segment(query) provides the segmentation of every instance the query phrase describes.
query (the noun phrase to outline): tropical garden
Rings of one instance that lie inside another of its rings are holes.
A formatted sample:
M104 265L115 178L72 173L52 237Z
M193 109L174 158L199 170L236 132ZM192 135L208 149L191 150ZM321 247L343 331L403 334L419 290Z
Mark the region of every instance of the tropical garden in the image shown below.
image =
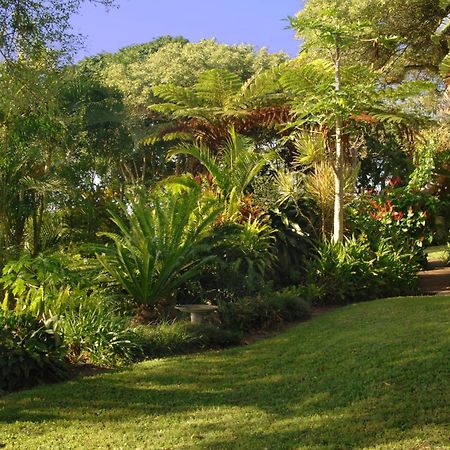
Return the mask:
M41 2L0 0L0 396L0 448L387 448L428 449L450 447L448 397L449 303L445 297L420 297L418 272L427 267L428 246L440 246L439 258L446 264L450 259L450 127L448 97L450 74L450 0L308 0L301 12L287 20L302 44L297 58L247 45L226 45L209 38L193 43L180 36L162 36L150 42L72 62L70 50L78 38L70 33L69 18L83 2L52 0ZM197 325L174 306L196 304L216 307Z

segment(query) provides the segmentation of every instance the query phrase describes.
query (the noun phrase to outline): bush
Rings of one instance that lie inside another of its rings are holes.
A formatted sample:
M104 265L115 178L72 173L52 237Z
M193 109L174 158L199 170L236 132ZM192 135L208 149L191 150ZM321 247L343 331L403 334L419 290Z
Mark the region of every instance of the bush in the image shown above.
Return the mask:
M18 313L26 312L39 319L44 317L65 315L66 311L78 308L81 304L96 302L106 296L110 297L113 291L108 283L99 276L100 265L96 259L90 258L84 258L79 254L71 254L54 253L40 254L35 257L27 253L23 253L17 260L11 260L4 266L0 279L0 291L4 291L4 296L0 298L0 308Z
M310 261L307 267L307 282L317 284L321 289L321 294L318 300L319 304L343 304L356 301L361 297L366 298L370 296L371 291L370 280L374 255L371 252L369 243L361 239L358 240L353 238L345 241L345 243L334 243L324 240L318 249L318 255Z
M275 259L273 244L274 240L273 229L263 220L246 220L242 223L227 222L219 225L215 228L208 247L208 253L216 257L195 280L198 285L196 290L193 294L193 298L201 298L205 300L212 298L240 297L254 294L261 291L261 286L265 286L268 275L271 271ZM184 286L183 291L188 290L188 286Z
M65 363L65 350L61 343L60 337L56 330L57 322L52 319L45 322L38 320L27 314L16 315L0 310L0 391L9 391L31 386L45 382L62 380L67 378L67 369Z
M273 328L278 326L284 322L306 319L310 317L310 306L299 294L297 290L293 289L286 289L282 291L253 297L245 297L238 300L227 302L220 302L218 311L222 327L229 329L234 329L248 332Z
M264 329L273 328L281 324L282 320L278 312L266 299L261 296L245 297L233 301L225 302L219 302L219 307L218 311L220 319L221 326L226 329L230 329L239 330L243 332L249 332Z
M317 257L308 264L308 281L320 287L320 295L316 302L325 305L339 305L396 295L404 295L413 293L417 286L417 273L419 267L413 254L407 253L397 248L390 239L381 239L377 249L373 250L365 236L348 239L343 243L322 242Z
M270 278L276 286L287 286L300 283L304 278L304 264L316 240L319 218L313 201L305 196L303 184L304 174L300 172L295 172L280 170L272 174L260 175L252 181L252 193L250 198L252 205L267 214L271 228L275 230L273 243L275 258L270 274Z
M104 305L89 305L75 310L67 311L63 319L64 341L68 348L68 356L71 362L81 361L107 367L119 366L137 359L141 353L138 336L129 326L129 319L118 315L115 311L110 310Z
M419 192L412 192L405 188L396 188L394 182L381 193L362 196L350 211L352 218L352 225L355 233L367 236L374 251L378 246L381 240L390 239L393 246L405 253L413 253L415 258L422 266L426 266L426 259L424 251L425 244L431 244L433 237L433 233L431 229L432 219L437 207L436 198L428 194Z
M382 240L380 243L376 252L376 257L374 271L377 289L376 290L377 298L392 296L408 295L415 294L418 288L418 278L417 273L420 269L420 265L413 253L405 253L397 249L395 244L390 240Z
M9 313L19 315L25 313L37 321L48 316L59 317L58 322L61 329L61 337L68 350L68 357L71 362L83 361L101 366L116 366L133 360L139 352L135 337L128 324L130 319L121 317L110 303L106 303L108 290L98 286L87 288L72 286L62 275L61 265L56 263L56 257L41 255L33 259L24 254L18 261L6 265L0 281L11 295L7 293L0 304L0 308ZM50 272L45 275L46 267Z
M296 288L285 288L284 290L273 293L269 296L269 302L278 312L283 321L289 322L308 319L311 315L311 307L309 302L305 300L303 296L302 297L303 292Z
M140 326L136 328L142 352L144 357L151 358L167 356L214 348L224 348L229 346L238 345L242 339L242 334L235 331L221 329L208 324L195 325L188 322L167 322L154 326Z

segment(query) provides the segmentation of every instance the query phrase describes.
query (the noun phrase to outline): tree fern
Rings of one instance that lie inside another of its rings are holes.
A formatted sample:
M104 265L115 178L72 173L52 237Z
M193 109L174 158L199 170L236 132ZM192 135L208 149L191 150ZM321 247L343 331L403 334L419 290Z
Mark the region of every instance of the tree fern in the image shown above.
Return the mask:
M152 128L150 136L144 142L148 142L163 138L167 133L174 132L176 127L184 132L189 129L195 138L204 142L220 144L231 123L238 129L242 128L248 130L254 127L272 127L276 124L286 119L286 97L279 82L281 68L275 68L256 75L243 84L237 75L229 71L221 69L215 69L202 73L194 86L188 88L165 85L155 87L152 92L164 102L152 105L148 108L164 115L170 124L168 132L163 128ZM205 126L209 131L205 134Z
M194 89L198 99L200 99L204 105L205 104L212 106L220 106L225 107L229 99L238 93L241 87L242 83L239 76L227 70L219 69L212 69L214 70L207 71L200 75L197 83L195 84Z

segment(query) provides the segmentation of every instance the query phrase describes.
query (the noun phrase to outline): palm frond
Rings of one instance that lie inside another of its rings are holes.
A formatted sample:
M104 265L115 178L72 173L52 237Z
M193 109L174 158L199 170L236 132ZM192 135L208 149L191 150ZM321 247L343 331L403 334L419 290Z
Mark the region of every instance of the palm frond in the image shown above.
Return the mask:
M449 54L445 56L439 68L439 72L442 78L445 80L446 84L449 84L450 74L450 52Z

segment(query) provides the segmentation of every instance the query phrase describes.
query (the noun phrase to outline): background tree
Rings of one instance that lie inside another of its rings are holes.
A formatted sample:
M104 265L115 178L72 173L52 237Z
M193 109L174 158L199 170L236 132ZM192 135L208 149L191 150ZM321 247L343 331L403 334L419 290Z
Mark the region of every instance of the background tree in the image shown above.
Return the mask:
M51 0L41 1L17 0L0 0L0 54L3 60L10 62L15 60L19 57L27 59L50 49L55 50L61 55L70 55L75 43L79 42L79 36L74 35L71 30L70 17L78 11L84 1L110 6L114 4L114 0Z
M376 69L382 70L388 82L398 82L404 80L407 76L411 77L436 76L441 60L448 52L448 39L449 35L448 18L450 11L450 2L445 0L307 0L301 15L306 18L311 19L319 17L324 9L332 7L338 12L344 24L349 24L360 22L370 26L372 38L378 36L395 36L396 40L388 45L384 42L374 39L358 41L358 45L347 49L342 53L346 62L349 58L352 62L372 65Z
M106 83L118 88L124 93L126 103L142 112L155 98L152 90L154 86L168 83L180 86L193 86L198 80L199 75L208 70L215 69L223 69L235 73L243 82L256 73L274 66L287 59L287 55L283 53L269 54L265 48L258 51L251 45L231 45L221 44L213 39L207 39L194 43L187 42L182 38L176 38L162 37L146 45L157 44L156 51L149 52L148 56L135 58L130 55L137 49L130 47L122 50L115 54L102 72Z

